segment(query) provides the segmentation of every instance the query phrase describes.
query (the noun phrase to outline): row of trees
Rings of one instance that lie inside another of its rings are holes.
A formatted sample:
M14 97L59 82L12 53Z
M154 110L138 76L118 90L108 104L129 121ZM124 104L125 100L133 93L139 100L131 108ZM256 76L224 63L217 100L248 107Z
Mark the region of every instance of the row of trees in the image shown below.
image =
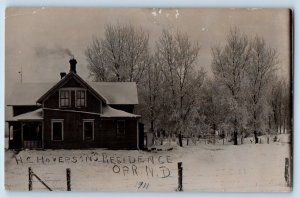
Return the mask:
M147 129L152 132L161 132L165 134L183 134L187 137L214 134L232 137L235 145L239 136L247 136L252 134L256 137L261 133L270 133L285 132L290 130L290 84L276 75L276 67L279 62L276 50L268 46L262 37L250 38L235 28L230 31L224 46L216 46L212 48L212 59L211 68L214 76L208 76L199 65L201 61L199 57L200 49L197 42L191 41L188 35L180 32L171 33L170 31L163 30L160 37L156 42L154 48L150 50L149 43L149 34L140 28L136 28L131 25L107 25L104 38L93 38L91 45L85 51L91 75L96 81L132 81L137 82L140 102L136 112L141 114Z

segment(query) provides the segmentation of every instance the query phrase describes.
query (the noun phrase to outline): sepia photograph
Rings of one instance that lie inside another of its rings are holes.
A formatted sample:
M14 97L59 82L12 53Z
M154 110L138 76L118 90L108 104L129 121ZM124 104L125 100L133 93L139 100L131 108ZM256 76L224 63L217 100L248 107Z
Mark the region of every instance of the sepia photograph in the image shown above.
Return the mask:
M292 10L285 8L150 8L70 8L38 7L11 7L6 9L5 22L5 190L10 191L145 192L291 192L293 185L293 160L292 89L293 85L292 64L293 53L292 48Z

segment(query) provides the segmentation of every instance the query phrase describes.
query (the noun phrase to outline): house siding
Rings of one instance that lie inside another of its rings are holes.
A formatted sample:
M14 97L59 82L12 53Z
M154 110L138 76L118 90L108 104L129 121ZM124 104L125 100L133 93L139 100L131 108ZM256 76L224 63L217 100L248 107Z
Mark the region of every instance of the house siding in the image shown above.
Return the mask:
M125 122L125 136L117 136L116 131L116 121L119 120L124 120L124 119L104 120L100 119L99 115L92 115L83 113L65 112L48 110L44 110L44 149L73 149L96 148L123 149L137 149L137 119L126 119ZM51 141L51 119L63 119L64 127L64 135L63 141ZM94 119L94 140L83 140L83 119Z
M45 99L44 106L45 108L60 109L70 110L83 111L89 112L100 113L100 103L103 101L101 101L94 96L94 95L89 92L91 91L86 90L86 106L84 107L75 107L75 90L72 90L71 93L71 105L70 107L66 107L60 108L59 105L59 90L56 90L46 101Z

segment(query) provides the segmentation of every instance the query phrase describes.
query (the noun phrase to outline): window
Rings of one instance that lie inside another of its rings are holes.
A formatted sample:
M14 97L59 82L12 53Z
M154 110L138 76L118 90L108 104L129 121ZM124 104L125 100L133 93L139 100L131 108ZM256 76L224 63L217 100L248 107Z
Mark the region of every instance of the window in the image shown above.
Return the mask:
M83 140L94 140L94 120L84 120L83 123Z
M52 120L52 131L51 129L52 135L52 140L55 141L63 141L63 120Z
M76 90L76 107L85 107L86 101L86 91L84 90Z
M70 91L68 90L60 90L60 95L59 93L60 97L60 107L70 107L70 102L71 104L70 99Z
M117 121L117 136L124 136L125 134L125 121Z

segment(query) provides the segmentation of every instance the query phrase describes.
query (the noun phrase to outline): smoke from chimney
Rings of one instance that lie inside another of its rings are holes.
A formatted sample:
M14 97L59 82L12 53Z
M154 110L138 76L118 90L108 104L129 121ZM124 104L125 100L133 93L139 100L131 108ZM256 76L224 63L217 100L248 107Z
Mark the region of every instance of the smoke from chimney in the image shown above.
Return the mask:
M74 58L74 56L70 49L66 48L59 47L53 48L49 48L42 46L38 46L40 47L36 47L35 50L36 56L41 57L55 56L58 57L65 57L67 54L70 58Z

